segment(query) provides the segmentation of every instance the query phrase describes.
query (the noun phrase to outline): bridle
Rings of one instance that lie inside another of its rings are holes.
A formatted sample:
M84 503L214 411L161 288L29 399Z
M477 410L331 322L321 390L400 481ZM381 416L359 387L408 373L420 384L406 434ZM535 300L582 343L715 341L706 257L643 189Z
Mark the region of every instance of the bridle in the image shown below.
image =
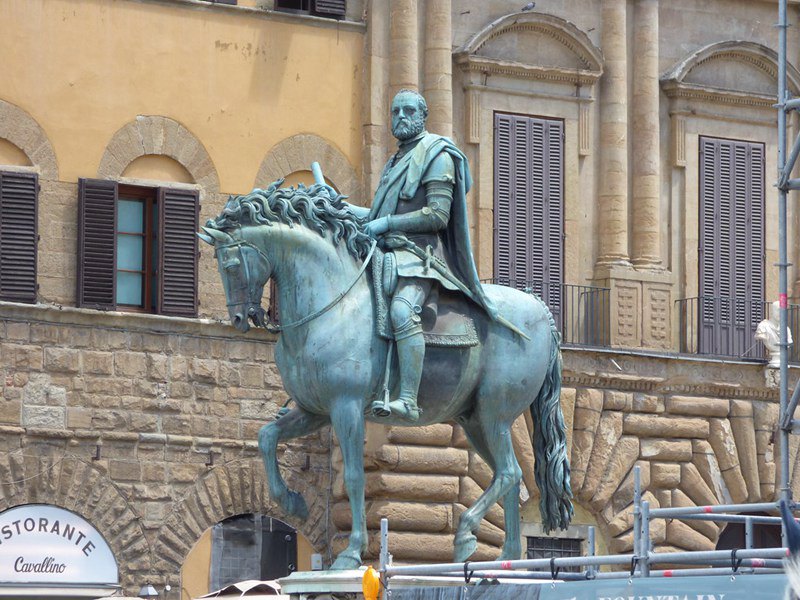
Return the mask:
M373 256L378 242L373 240L368 253L353 281L331 301L320 309L298 320L283 325L273 320L268 312L263 322L265 328L276 333L302 325L312 321L328 311L339 303L353 288L366 270ZM239 253L239 260L245 270L245 277L248 283L250 279L250 273L246 262L241 254L241 247L248 247L256 251L269 267L271 262L264 252L253 243L242 239L222 245L216 246L216 250L227 248L237 248ZM254 300L250 299L250 304L255 304ZM227 303L229 307L235 304Z

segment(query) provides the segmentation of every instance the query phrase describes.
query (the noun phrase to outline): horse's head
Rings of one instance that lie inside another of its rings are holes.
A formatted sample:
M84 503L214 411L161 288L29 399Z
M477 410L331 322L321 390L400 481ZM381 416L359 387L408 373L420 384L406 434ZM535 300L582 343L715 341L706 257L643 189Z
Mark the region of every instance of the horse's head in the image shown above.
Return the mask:
M243 238L240 229L235 237L224 231L215 228L209 224L201 229L206 233L198 233L198 237L215 248L215 253L225 292L227 305L231 322L239 331L246 332L250 327L249 320L261 328L267 324L266 312L261 306L263 290L272 273L272 266L266 254L253 243Z

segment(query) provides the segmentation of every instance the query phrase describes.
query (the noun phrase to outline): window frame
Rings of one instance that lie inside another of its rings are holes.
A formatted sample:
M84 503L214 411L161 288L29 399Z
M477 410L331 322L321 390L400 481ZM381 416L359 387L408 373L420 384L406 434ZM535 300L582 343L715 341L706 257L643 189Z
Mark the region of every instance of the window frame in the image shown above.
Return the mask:
M144 271L134 271L122 269L122 272L137 272L143 274L142 295L142 305L140 306L116 302L116 284L115 286L115 304L117 308L121 307L127 312L140 312L148 314L157 314L158 299L153 300L153 278L159 276L158 263L153 264L153 244L159 244L157 233L154 229L153 211L158 210L157 199L157 188L119 184L117 192L116 207L118 213L120 200L131 199L141 200L144 204L143 243L143 255L142 260ZM120 231L118 219L115 228L115 245L120 234L133 235L141 235L133 233ZM114 272L115 280L120 272L119 267L115 263Z

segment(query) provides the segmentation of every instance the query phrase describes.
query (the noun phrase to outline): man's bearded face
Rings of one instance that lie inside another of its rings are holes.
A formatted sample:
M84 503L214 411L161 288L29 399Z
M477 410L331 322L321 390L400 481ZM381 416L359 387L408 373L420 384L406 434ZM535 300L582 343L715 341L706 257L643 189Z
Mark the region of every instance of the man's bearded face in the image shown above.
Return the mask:
M424 131L425 123L425 116L420 106L419 98L415 94L407 93L402 93L397 95L392 103L391 111L392 121L392 133L398 140L403 141L410 139L418 135Z

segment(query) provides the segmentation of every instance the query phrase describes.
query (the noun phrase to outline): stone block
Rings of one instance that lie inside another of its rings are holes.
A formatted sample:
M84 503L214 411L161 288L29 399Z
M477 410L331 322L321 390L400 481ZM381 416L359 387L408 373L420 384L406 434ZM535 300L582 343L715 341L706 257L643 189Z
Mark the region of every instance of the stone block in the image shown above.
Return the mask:
M614 447L609 458L605 475L599 483L590 504L596 511L600 511L610 502L613 495L631 469L639 455L639 441L636 437L622 436Z
M67 419L66 424L68 428L75 429L90 429L92 426L92 410L88 408L76 407L68 407L66 415Z
M239 378L241 386L246 387L261 388L264 384L264 369L262 365L255 363L240 363L238 367Z
M614 514L620 512L632 502L634 495L634 484L635 474L634 469L639 466L640 472L640 479L641 489L644 491L651 489L651 466L649 462L640 460L634 463L614 492L612 499L612 507Z
M748 501L755 502L760 501L760 479L757 461L757 448L752 403L734 399L731 403L731 414L730 423L737 450L740 468L748 489Z
M478 484L482 489L486 489L491 484L494 474L491 468L476 452L473 451L469 453L469 465L468 474L472 480Z
M65 427L66 419L66 409L62 407L41 406L36 405L32 406L22 406L22 427L36 427L62 429Z
M589 500L594 496L601 481L606 471L606 467L611 456L611 452L622 434L623 424L622 412L604 412L599 424L593 445L592 453L588 465L582 488L577 493L578 499Z
M455 448L443 448L387 444L382 446L376 454L375 459L380 469L385 471L415 473L424 473L448 475L466 475L469 463L468 454L466 450Z
M162 382L167 380L169 376L169 356L152 353L147 355L146 359L147 363L147 376L150 380Z
M665 489L675 489L680 483L680 465L678 464L659 462L655 462L651 464L650 473L650 482L653 487Z
M115 460L109 460L109 476L116 481L141 481L141 464L137 461Z
M396 502L388 500L370 502L366 509L367 521L367 527L371 529L379 529L381 518L388 518L392 526L392 531L413 531L434 533L451 531L453 526L453 504L430 504L411 502ZM332 519L335 525L341 530L348 530L352 524L349 502L339 502L332 508Z
M8 368L25 371L41 371L43 368L43 351L40 346L30 345L22 345L15 343L1 343L0 348L2 351L3 364Z
M723 471L739 466L738 454L735 441L729 421L726 419L710 419L710 434L709 441L714 451L721 470Z
M712 521L692 520L688 520L684 523L709 539L716 540L720 531L720 527ZM684 492L679 489L673 489L671 493L671 506L678 508L688 508L696 506L688 496Z
M692 444L690 440L643 439L641 441L641 456L646 459L663 461L676 462L690 461L692 458Z
M706 506L720 503L719 500L705 482L696 467L696 466L690 463L685 463L681 465L681 488L692 501L698 506Z
M169 482L174 483L193 483L199 480L208 468L202 463L181 463L177 464L169 464L167 468L167 477Z
M459 478L455 476L421 475L390 473L368 473L366 477L366 496L371 499L382 499L442 502L454 502L459 496Z
M606 390L604 394L603 409L607 410L631 411L633 402L633 394L629 392L623 392L612 390Z
M20 341L26 342L30 340L31 334L30 329L31 327L29 323L23 322L17 322L7 321L5 329L5 338L9 340Z
M399 444L425 446L450 446L453 435L453 426L449 424L435 424L419 427L391 427L388 431L388 437L389 441Z
M21 401L18 399L8 399L10 398L0 396L0 423L6 424L17 425L21 424Z
M147 374L147 363L146 354L142 352L116 352L114 358L115 374L124 377L130 377L136 379L144 379Z
M280 406L268 399L259 399L257 400L240 400L240 415L242 419L251 419L263 422L274 419Z
M588 431L582 430L573 432L570 463L571 469L571 482L573 489L577 490L582 487L586 470L591 453L595 435L593 431Z
M186 357L178 356L170 356L170 370L169 381L188 381L189 366L189 362Z
M625 414L623 432L628 434L646 438L654 437L673 438L707 438L709 434L709 424L705 419L682 417L671 417L635 414Z
M47 370L51 372L70 373L78 373L80 370L80 351L75 349L54 347L46 347L44 350L44 363Z
M665 401L659 396L640 393L634 393L633 396L632 410L637 412L652 413L663 413L665 410Z
M205 383L218 383L218 374L219 368L218 361L214 359L203 359L195 358L192 362L192 367L191 376L193 380Z
M730 410L730 404L728 400L707 398L680 396L673 396L666 399L666 408L667 412L673 414L709 417L727 417Z
M129 429L128 415L127 411L117 410L109 410L97 409L93 411L92 420L92 424L93 428L105 430L126 431Z
M666 539L667 543L686 550L695 551L702 551L715 550L716 538L711 539L680 521L676 520L672 520L667 523L666 530Z

